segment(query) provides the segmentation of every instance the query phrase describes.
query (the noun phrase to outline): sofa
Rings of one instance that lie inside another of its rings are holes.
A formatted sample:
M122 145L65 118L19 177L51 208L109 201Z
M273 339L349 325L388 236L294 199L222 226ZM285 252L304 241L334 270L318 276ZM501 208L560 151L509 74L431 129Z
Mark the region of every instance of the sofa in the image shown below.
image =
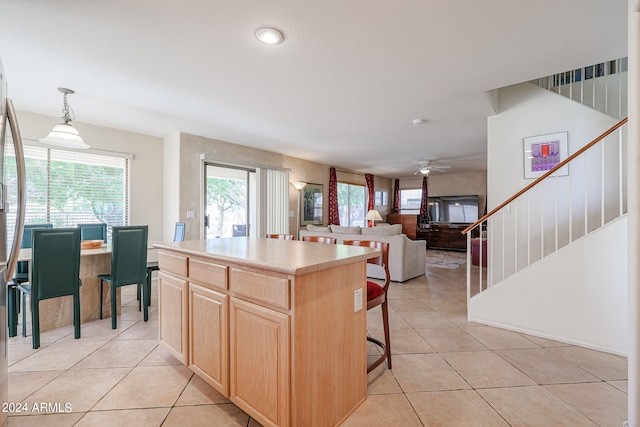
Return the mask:
M304 236L326 236L336 238L338 245L345 240L375 240L389 243L389 269L391 281L403 282L425 274L426 240L411 240L403 233L401 224L390 225L386 224L371 228L349 227L332 225L323 227L319 226L308 225L306 230L300 230L300 240ZM372 265L367 265L367 276L373 278L384 279L384 274L379 267Z

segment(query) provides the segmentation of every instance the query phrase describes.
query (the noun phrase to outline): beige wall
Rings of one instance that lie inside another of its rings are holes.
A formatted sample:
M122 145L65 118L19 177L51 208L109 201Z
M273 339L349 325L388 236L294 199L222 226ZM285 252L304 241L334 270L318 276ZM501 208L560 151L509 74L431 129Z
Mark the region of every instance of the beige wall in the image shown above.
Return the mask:
M181 133L179 140L179 159L174 157L165 158L165 169L172 170L170 164L179 163L179 195L177 199L179 204L178 219L167 219L168 224L172 221L182 221L187 223L186 239L196 239L200 238L203 211L202 198L203 185L201 181L203 158L210 162L215 162L240 166L258 167L260 166L288 170L290 182L300 181L323 185L324 210L323 214L324 224L328 224L328 204L329 166L276 153L189 134ZM291 233L295 232L298 212L297 203L298 191L290 184L289 189L289 211L294 213L292 218L290 214L289 227ZM389 191L389 201L391 197L391 179L377 177L375 183L376 190ZM364 184L364 175L338 173L338 180ZM186 219L187 210L194 210L196 214L196 219ZM390 205L381 210L381 214L386 215Z
M133 158L130 165L130 225L148 224L149 228L149 240L162 240L163 234L163 139L156 137L73 121L73 123L86 143L90 145L92 149L131 154ZM53 127L60 122L59 118L51 117L18 110L17 115L21 133L23 139L35 141L47 135Z

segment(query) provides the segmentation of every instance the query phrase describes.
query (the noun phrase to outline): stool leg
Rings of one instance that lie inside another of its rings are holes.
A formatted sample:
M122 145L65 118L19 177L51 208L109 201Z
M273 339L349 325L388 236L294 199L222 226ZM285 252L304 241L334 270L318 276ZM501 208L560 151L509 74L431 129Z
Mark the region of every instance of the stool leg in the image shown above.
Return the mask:
M17 307L19 298L16 286L9 286L7 290L7 302L9 337L15 337L17 334L17 323L18 316Z
M27 305L26 304L26 300L27 294L23 292L22 297L22 336L26 338L26 309Z
M104 282L101 278L100 283L100 304L99 315L99 319L102 319L103 317L103 284Z

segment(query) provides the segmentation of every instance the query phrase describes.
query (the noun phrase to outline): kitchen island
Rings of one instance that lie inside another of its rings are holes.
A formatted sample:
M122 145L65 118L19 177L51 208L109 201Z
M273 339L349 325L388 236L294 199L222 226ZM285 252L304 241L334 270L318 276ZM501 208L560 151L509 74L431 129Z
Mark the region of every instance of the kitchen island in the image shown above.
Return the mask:
M376 249L285 240L237 237L231 238L157 244L160 272L158 277L160 341L162 345L213 387L264 426L339 426L367 396L366 356L366 260L379 254Z

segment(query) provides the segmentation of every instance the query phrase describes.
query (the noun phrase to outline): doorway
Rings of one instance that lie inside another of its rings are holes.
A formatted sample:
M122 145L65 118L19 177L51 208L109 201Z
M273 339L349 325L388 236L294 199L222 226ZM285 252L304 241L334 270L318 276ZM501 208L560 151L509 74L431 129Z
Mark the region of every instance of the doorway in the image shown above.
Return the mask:
M205 163L205 183L204 187L205 213L205 239L243 236L255 236L256 207L256 170L250 169Z

